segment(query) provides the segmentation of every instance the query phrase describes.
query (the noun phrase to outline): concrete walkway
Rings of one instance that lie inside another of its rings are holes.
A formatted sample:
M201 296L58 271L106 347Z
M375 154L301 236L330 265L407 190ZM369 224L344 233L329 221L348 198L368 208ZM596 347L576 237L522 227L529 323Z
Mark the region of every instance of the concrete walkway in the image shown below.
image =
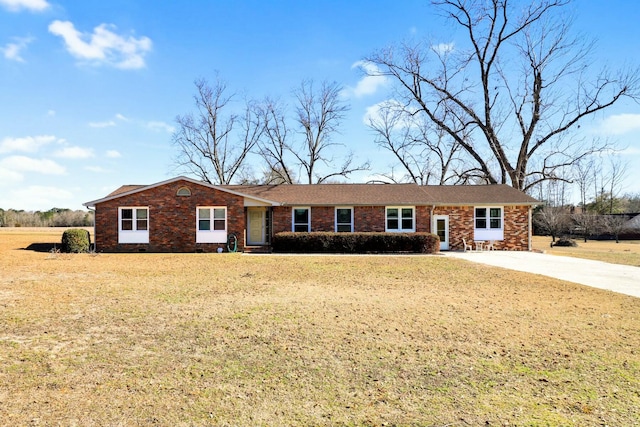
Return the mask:
M520 271L543 275L567 281L607 290L640 298L640 267L620 265L565 256L560 256L531 252L488 251L482 252L455 252L441 252L448 256L489 265Z

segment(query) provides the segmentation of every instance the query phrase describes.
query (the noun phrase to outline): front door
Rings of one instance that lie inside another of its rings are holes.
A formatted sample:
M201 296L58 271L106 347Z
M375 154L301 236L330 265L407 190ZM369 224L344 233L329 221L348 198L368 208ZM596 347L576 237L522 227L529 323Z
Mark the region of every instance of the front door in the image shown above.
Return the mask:
M434 215L435 225L435 234L439 235L440 241L440 250L449 250L449 217L446 215Z
M265 216L266 212L264 208L248 208L248 230L247 243L250 245L263 245L266 243L265 236Z

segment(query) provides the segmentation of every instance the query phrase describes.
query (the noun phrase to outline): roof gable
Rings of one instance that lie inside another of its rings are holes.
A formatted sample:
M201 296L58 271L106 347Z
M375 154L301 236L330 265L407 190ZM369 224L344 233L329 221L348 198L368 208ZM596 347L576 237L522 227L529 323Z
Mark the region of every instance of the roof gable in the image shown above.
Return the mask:
M173 183L180 181L184 181L188 183L222 191L244 197L249 197L267 204L277 205L279 203L273 201L245 195L224 187L215 185L183 176L179 176L168 180L149 185L124 185L115 190L105 197L103 198L84 203L83 205L87 207L93 207L97 204L105 202L122 197L144 191L161 186Z

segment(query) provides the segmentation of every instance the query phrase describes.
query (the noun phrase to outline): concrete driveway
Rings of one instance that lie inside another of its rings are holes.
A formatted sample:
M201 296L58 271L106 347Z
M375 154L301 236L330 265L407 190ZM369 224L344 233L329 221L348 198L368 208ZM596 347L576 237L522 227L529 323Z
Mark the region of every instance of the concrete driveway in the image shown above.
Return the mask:
M447 256L499 267L548 276L567 281L607 290L640 298L640 267L627 266L570 257L530 252L490 251L478 252L455 252L441 252Z

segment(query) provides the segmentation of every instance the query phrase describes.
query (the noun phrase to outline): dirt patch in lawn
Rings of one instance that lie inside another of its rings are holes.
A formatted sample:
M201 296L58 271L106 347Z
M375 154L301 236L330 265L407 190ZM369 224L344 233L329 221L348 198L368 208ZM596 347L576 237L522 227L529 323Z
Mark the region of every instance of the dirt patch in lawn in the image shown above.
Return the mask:
M451 425L637 425L640 414L640 300L538 276L488 267L439 256L246 256L239 254L78 254L57 256L21 249L34 242L46 242L61 233L3 233L0 228L0 425L228 425L238 426L305 425Z

